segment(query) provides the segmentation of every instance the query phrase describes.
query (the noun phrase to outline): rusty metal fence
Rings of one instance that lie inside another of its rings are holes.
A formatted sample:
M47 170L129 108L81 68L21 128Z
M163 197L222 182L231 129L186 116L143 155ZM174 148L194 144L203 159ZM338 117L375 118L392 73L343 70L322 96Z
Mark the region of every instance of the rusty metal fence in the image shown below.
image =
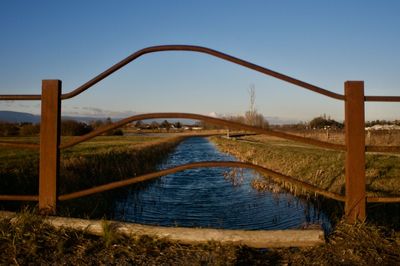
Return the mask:
M0 200L7 201L38 201L40 210L45 213L56 214L57 201L69 200L126 186L183 170L202 167L235 167L250 168L308 191L345 203L345 216L348 222L366 219L366 202L400 202L400 197L366 197L365 152L400 152L400 146L365 146L365 102L400 102L400 96L364 96L364 81L348 81L344 83L344 94L338 94L243 60L205 47L182 45L165 45L145 48L134 53L95 77L69 93L62 94L62 85L60 80L42 80L42 95L0 95L0 100L36 100L41 101L41 119L40 144L0 141L0 145L12 147L40 150L39 177L39 195L0 195ZM326 96L344 102L345 116L345 145L327 142L276 131L269 129L264 129L239 123L197 114L185 113L154 113L131 116L82 136L74 138L64 143L60 143L61 102L76 96L123 67L134 60L143 55L163 51L188 51L204 53L245 67ZM335 150L346 152L345 167L345 195L327 191L318 187L255 164L228 161L222 162L199 162L187 164L164 170L115 182L63 195L57 195L57 182L59 174L60 150L68 148L134 121L156 118L183 118L201 120L212 124L268 135Z

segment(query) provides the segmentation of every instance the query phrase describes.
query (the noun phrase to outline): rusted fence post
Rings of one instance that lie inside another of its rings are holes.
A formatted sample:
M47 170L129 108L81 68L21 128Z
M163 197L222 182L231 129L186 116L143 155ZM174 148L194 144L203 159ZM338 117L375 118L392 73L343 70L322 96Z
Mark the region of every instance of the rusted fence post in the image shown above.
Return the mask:
M345 84L345 136L347 152L346 154L345 173L346 189L345 214L347 222L353 223L358 220L363 221L366 216L366 194L365 165L365 124L364 101L364 81L347 81Z
M40 145L40 157L39 180L39 209L41 213L48 214L55 214L56 210L57 192L57 181L59 173L59 154L60 132L61 108L61 80L42 80L41 112Z

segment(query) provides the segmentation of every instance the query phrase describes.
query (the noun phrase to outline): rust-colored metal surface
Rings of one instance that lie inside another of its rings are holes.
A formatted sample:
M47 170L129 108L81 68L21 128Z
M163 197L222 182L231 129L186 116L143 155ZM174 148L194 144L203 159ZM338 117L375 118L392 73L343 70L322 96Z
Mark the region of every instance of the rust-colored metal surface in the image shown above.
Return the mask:
M159 46L153 46L142 49L132 54L95 77L74 90L61 96L62 99L68 99L76 96L123 67L143 55L151 53L167 51L189 51L207 54L242 66L287 82L315 92L339 100L344 100L344 96L305 82L277 72L229 55L209 48L199 46L187 45L163 45ZM0 95L0 100L41 100L41 95Z
M0 146L10 147L15 148L35 149L39 149L39 144L33 143L22 142L6 141L0 141Z
M330 198L340 201L344 201L345 197L339 194L327 191L307 183L263 167L261 166L243 162L229 161L210 161L208 162L201 162L191 163L143 175L119 181L76 192L59 196L58 198L60 201L73 199L90 195L138 183L153 179L158 177L193 168L210 167L236 167L253 169L267 176L269 176L291 184L302 189Z
M370 203L400 203L400 197L367 197L367 202Z
M126 118L104 127L98 129L85 135L73 139L60 145L60 149L65 149L100 135L110 130L117 128L134 121L140 120L160 118L170 118L191 119L195 119L207 122L213 124L235 129L245 130L261 134L264 134L281 138L300 142L325 148L344 151L345 147L344 145L331 143L303 137L282 132L270 130L271 129L264 129L257 127L217 118L197 114L183 113L152 113L148 114L137 115Z
M400 146L380 146L368 145L365 147L365 151L367 152L371 152L388 153L399 153L400 151Z
M345 100L345 96L302 81L275 71L232 56L206 47L187 45L162 45L158 46L154 46L145 48L137 51L114 65L87 82L70 92L65 94L62 94L61 99L69 99L76 96L115 72L126 65L143 55L151 53L167 51L189 51L207 54L242 66L276 78L326 96L339 100ZM0 100L41 100L41 95L0 95ZM400 102L400 96L365 96L365 101L394 102Z
M363 221L366 216L366 199L365 160L365 140L364 95L364 82L360 81L347 81L345 84L345 93L346 97L345 106L345 140L347 148L345 167L346 190L345 213L347 221L354 222L357 220Z
M132 54L118 63L114 65L105 71L79 87L73 91L62 96L62 99L69 99L81 93L100 81L139 57L146 54L165 51L187 51L198 52L211 55L218 58L237 64L256 71L304 88L329 97L340 100L344 100L344 96L321 88L299 80L260 66L224 53L206 47L187 45L162 45L160 46L147 47Z
M364 97L365 101L380 102L400 102L400 96L366 96Z
M0 100L41 100L41 95L0 95Z
M0 195L0 201L38 201L39 199L40 198L36 195Z
M42 85L41 127L40 130L40 145L39 198L39 209L48 214L54 214L56 210L57 190L57 180L59 173L59 158L60 128L60 124L61 118L60 114L61 110L61 80L43 80Z

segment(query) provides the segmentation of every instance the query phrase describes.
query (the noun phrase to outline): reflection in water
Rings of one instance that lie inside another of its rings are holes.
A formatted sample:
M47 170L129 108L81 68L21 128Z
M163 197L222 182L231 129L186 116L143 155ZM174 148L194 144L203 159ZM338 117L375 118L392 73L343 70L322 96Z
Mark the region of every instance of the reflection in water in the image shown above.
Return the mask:
M233 184L228 173L233 170L229 168L198 168L184 171L162 177L155 181L151 181L144 185L133 186L126 195L122 195L116 202L114 217L117 220L156 225L174 226L206 227L232 229L279 229L298 228L305 224L314 223L322 224L326 228L331 227L328 218L321 212L315 209L312 203L299 199L288 193L273 193L269 191L259 192L251 188L251 180L257 176L252 170L244 169L240 171L238 184ZM205 138L196 137L184 140L169 157L165 163L158 168L163 169L190 162L205 161L222 161L237 160L233 157L220 152Z

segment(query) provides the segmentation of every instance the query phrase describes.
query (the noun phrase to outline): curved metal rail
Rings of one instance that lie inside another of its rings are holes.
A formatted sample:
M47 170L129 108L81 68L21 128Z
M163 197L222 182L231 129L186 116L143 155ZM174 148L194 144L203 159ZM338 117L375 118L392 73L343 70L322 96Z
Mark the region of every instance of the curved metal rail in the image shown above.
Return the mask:
M63 201L82 197L118 188L153 179L162 176L190 169L208 167L206 168L215 167L236 167L253 169L261 173L291 184L311 192L340 201L345 201L345 196L336 193L330 192L307 183L282 174L258 165L243 162L229 161L210 161L206 162L198 162L186 164L171 168L135 177L120 181L118 181L96 187L58 196L58 200Z
M197 114L185 113L150 113L148 114L142 114L133 116L126 118L82 136L74 138L74 139L66 143L60 145L60 149L63 149L71 147L77 144L93 138L113 129L117 128L134 121L158 118L169 118L194 119L204 121L212 124L229 127L229 128L246 130L257 133L264 134L281 138L300 142L325 148L344 151L346 150L345 145L331 143L289 134L268 129L264 129L235 122L217 118Z
M61 99L69 99L76 96L123 67L143 55L151 53L167 51L189 51L203 53L231 62L256 71L276 78L281 80L301 87L337 100L345 100L345 95L330 91L283 74L261 66L252 63L212 49L206 47L190 45L161 45L159 46L152 46L137 51L109 68L95 77L68 93L62 94ZM0 100L41 100L41 95L0 95ZM364 96L365 101L384 102L400 102L400 96Z
M123 67L143 55L151 53L167 51L189 51L203 53L228 61L276 78L312 91L338 100L343 100L345 99L344 95L336 93L330 91L294 78L255 64L232 56L209 48L199 46L187 45L162 45L158 46L153 46L142 49L132 54L114 65L69 93L62 94L61 99L69 99L78 95L97 83ZM0 100L41 100L41 95L0 95Z

